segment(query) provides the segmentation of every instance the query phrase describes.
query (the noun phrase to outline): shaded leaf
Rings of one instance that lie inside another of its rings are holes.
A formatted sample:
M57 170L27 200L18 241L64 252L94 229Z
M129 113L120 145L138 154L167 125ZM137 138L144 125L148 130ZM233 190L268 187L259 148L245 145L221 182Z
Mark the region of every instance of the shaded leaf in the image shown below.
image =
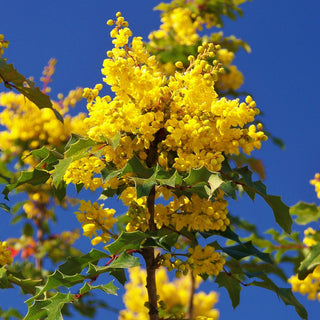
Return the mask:
M96 250L97 249L92 249L89 253L79 257L73 257L69 258L66 262L59 266L59 270L63 273L68 275L72 275L76 273L80 273L84 268L88 266L89 263L95 263L104 258L109 258L110 256L104 252Z
M271 259L270 255L262 252L253 246L251 241L249 241L238 245L226 247L222 247L222 250L230 256L238 260L249 256L253 256L257 257L263 261L267 262L272 264L273 262Z
M33 170L35 171L22 171L16 183L10 184L6 186L2 193L4 194L6 199L8 199L8 196L9 192L18 187L26 183L33 185L37 185L45 183L48 179L49 179L50 175L47 171L36 169Z
M235 308L239 305L240 301L240 293L241 289L242 289L238 280L228 275L224 272L220 272L218 276L216 277L215 281L218 285L220 289L220 287L225 287L227 290L232 303L232 307Z

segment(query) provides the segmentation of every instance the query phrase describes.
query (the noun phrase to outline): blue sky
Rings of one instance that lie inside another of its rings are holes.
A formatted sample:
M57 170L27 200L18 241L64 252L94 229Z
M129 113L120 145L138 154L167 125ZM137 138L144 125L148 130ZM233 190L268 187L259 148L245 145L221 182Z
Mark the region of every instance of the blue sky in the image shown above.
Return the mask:
M282 196L285 203L290 206L300 201L320 203L309 183L315 172L320 172L319 80L320 68L319 58L320 54L320 2L312 0L307 5L297 0L284 1L272 0L255 0L243 5L244 17L234 21L226 21L224 31L225 35L234 35L247 41L251 45L252 53L239 52L235 62L246 78L243 89L252 93L259 107L265 114L264 122L268 130L285 141L285 150L281 150L269 141L254 155L264 160L267 176L266 183L269 193ZM58 60L54 81L51 85L53 99L59 92L66 93L77 86L89 87L101 82L102 77L100 72L106 51L111 48L110 27L106 26L106 21L114 16L117 11L121 11L130 24L134 34L146 39L149 32L159 27L159 12L151 10L159 2L153 0L123 1L89 0L50 1L46 0L20 1L0 1L1 8L0 31L11 43L5 55L24 76L34 76L37 82L40 78L43 68L52 56ZM218 306L223 320L232 319L299 319L292 307L286 307L274 294L261 289L243 288L240 306L234 311L224 289L219 290L220 298ZM258 198L255 203L241 199L230 204L230 211L234 214L243 216L253 223L257 223L261 232L275 226L271 210ZM20 303L16 291L0 293L0 308ZM298 296L299 300L306 303L311 320L318 319L319 303L307 301L304 297ZM9 236L5 223L0 224L0 239ZM66 223L75 226L75 219L67 217ZM217 289L214 283L203 287ZM78 111L85 111L85 106L81 105ZM117 304L121 296L111 302ZM108 319L117 319L112 313ZM99 313L99 318L106 315Z

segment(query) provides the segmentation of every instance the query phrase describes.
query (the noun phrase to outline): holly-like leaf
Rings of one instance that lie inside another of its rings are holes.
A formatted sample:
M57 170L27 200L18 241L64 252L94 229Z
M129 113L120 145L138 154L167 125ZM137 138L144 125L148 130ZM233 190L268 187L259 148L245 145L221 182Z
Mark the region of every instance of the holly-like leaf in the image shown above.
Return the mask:
M191 169L189 174L184 180L185 183L190 186L193 186L200 183L204 183L207 184L209 179L212 174L213 173L204 167L202 167L198 169Z
M270 195L268 195L263 197L272 209L274 214L275 218L276 221L283 230L289 234L291 233L291 228L293 223L289 211L289 207L285 204L282 201L280 196Z
M104 252L94 249L92 249L89 253L79 257L72 257L68 259L65 263L60 266L59 265L59 270L64 274L68 275L72 275L78 273L80 273L84 268L88 266L89 263L95 263L95 264L101 259L106 258L110 258L110 256Z
M5 197L8 201L8 196L9 192L18 187L22 185L27 183L33 185L37 185L45 183L48 179L49 179L50 175L47 171L36 169L33 170L35 171L22 171L16 183L10 184L6 186L2 193L6 196Z
M39 170L44 169L48 171L52 170L54 165L58 162L58 160L63 158L63 155L59 153L56 151L50 150L46 147L42 147L42 148L31 151L29 155L28 156L32 155L39 158L41 160L39 164L38 164L36 168L41 169Z
M58 164L55 165L54 170L52 174L52 181L54 186L57 187L62 181L64 176L72 161L72 158L67 158L65 159L59 160Z
M141 243L147 236L146 234L140 231L135 231L133 232L122 232L117 240L111 244L107 246L106 247L109 252L113 255L121 252L125 250L133 249L137 250L140 249Z
M295 222L301 225L305 225L311 222L316 222L319 220L320 216L320 207L317 207L314 203L312 204L307 203L303 202L300 202L290 208L290 214L296 216Z
M28 312L24 320L37 320L41 319L52 320L59 320L63 319L61 311L65 304L72 302L75 298L70 293L66 294L58 292L51 297L44 300L35 300L34 302L30 299L25 302L28 304ZM31 305L32 301L34 303Z
M146 179L151 177L154 173L154 169L146 167L136 156L134 156L128 161L126 165L122 170L122 175L129 173L134 173L137 177Z
M262 252L253 246L251 241L249 241L238 245L226 247L223 247L222 250L230 256L237 260L250 256L254 256L257 257L263 261L267 262L272 264L273 262L270 257L270 255Z
M315 266L320 264L320 245L319 243L309 248L309 252L306 257L301 263L298 270L299 271L298 275L300 279L302 279L306 277L307 275Z
M74 160L79 159L83 157L88 155L88 151L94 146L97 144L97 143L89 138L85 137L86 138L78 136L78 139L75 139L75 136L73 136L72 141L72 143L68 144L66 148L65 157L66 158L70 158L71 156Z
M108 294L117 295L117 291L118 289L113 283L113 281L112 281L107 284L103 285L92 286L86 282L80 290L79 293L82 295L92 290L97 289L101 290Z
M216 277L215 281L218 285L220 289L220 287L225 287L227 290L232 303L232 307L235 308L239 305L240 301L240 293L241 289L240 282L236 279L228 275L224 272L220 272L218 276Z
M246 285L249 285L261 287L272 291L276 293L278 297L280 297L285 304L294 306L296 311L302 319L308 319L308 315L306 310L305 309L297 300L292 293L291 289L287 288L279 288L271 279L266 276L267 275L263 273L256 276L262 280L263 281L254 281Z
M13 64L7 64L7 59L0 58L0 76L3 81L5 86L10 89L14 88L15 89L22 94L36 105L39 109L46 108L50 108L54 113L57 119L63 122L63 118L59 112L53 108L49 96L45 95L39 88L34 86L36 85L31 80L27 79L22 75L14 68Z

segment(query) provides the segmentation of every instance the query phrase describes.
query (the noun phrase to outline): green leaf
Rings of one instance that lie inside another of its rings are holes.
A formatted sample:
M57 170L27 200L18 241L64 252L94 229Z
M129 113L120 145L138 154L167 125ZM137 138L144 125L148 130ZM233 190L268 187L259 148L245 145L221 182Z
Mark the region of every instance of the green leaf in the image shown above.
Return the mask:
M140 178L146 178L146 179L150 177L154 174L154 169L146 167L135 155L134 157L129 160L126 165L122 170L122 174L120 175L124 175L128 173L135 173L136 176Z
M56 289L61 286L67 287L69 288L75 285L83 282L86 278L86 276L79 274L70 275L64 274L60 271L59 270L55 270L53 274L49 276L46 283L37 293L32 299L34 300L35 299L43 294L47 291L54 289Z
M89 264L88 275L89 273L90 277L94 277L100 274L108 272L112 272L115 269L125 269L140 266L140 263L139 258L133 256L125 252L122 252L119 257L115 258L109 265L103 266L98 266L94 264Z
M301 225L305 225L311 222L316 222L319 220L320 216L320 207L317 207L314 203L312 204L307 203L303 202L300 202L290 208L290 214L296 216L295 222Z
M0 208L6 212L8 213L12 213L10 211L10 207L9 207L5 204L4 203L0 203Z
M56 188L61 183L66 172L72 161L72 158L68 158L60 160L59 161L57 165L56 164L52 174L52 178L53 184Z
M315 266L320 264L320 245L319 243L309 248L309 252L301 263L298 270L299 271L298 275L300 280L306 277L307 275Z
M37 185L45 183L48 179L49 179L50 175L47 171L36 169L33 170L35 171L22 171L16 183L10 184L6 186L2 193L4 194L6 199L8 200L8 196L9 192L18 187L26 183L33 185Z
M92 290L97 289L101 290L108 294L117 295L117 291L118 289L113 283L113 281L112 281L107 284L103 285L92 286L86 282L82 288L80 289L79 293L82 295Z
M157 183L158 181L160 185L171 186L169 187L174 187L177 185L181 185L182 183L182 178L176 170L172 173L172 171L169 171L159 170L156 177Z
M220 287L225 287L227 290L232 303L232 307L235 308L239 305L240 301L240 293L241 289L240 282L236 279L228 275L224 272L220 272L218 276L216 277L215 281L218 285L220 289Z
M290 305L294 306L296 311L302 319L308 319L308 315L306 310L305 309L297 300L292 293L291 289L287 288L280 288L270 279L263 273L257 276L257 277L263 280L264 281L254 281L248 284L249 285L261 287L272 291L276 293L282 300L286 305Z
M209 178L208 181L210 188L210 198L211 198L213 194L221 185L224 181L221 177L220 173L212 173Z
M107 246L106 247L109 252L113 255L123 251L126 250L133 249L137 250L140 249L141 243L147 236L146 234L140 231L135 231L133 232L122 232L117 240L111 244Z
M264 196L265 201L267 202L272 209L274 214L275 218L276 221L283 230L289 234L291 233L291 228L293 223L289 212L289 207L283 203L280 196L270 195L266 195L268 196Z
M238 245L226 247L223 247L222 250L230 256L237 260L239 260L248 256L253 256L257 257L263 261L267 262L272 264L273 262L270 257L270 255L262 252L253 246L251 241L249 241Z
M195 185L199 183L208 183L208 181L213 172L210 171L204 167L199 168L201 169L191 169L189 174L184 180L184 181L187 185L191 186Z
M225 194L235 200L237 200L236 192L238 189L236 185L232 182L230 181L225 181L220 185L220 189L224 191Z
M36 168L40 169L44 169L48 171L49 171L53 170L54 166L58 161L58 159L64 158L63 157L63 155L62 155L56 151L49 150L48 148L44 147L40 148L42 149L37 149L30 152L30 153L27 157L31 155L32 155L41 159L41 161L37 166Z
M74 296L69 293L67 294L62 293L58 292L53 296L45 300L35 300L31 307L29 304L28 312L24 320L37 320L41 319L52 320L59 320L63 319L61 311L65 304L74 301ZM30 299L26 302L28 303Z
M279 293L278 293L283 302L287 305L289 305L294 306L296 311L302 319L308 319L308 314L306 310L303 306L303 305L299 303L299 302L295 297L292 292L291 289L287 288L279 288Z
M76 139L75 141L75 137L73 137L72 143L68 144L66 148L65 157L66 158L70 158L71 156L74 160L79 159L83 157L88 155L88 151L92 148L91 147L96 145L97 143L89 138L78 137L77 141Z
M96 263L101 259L105 258L109 258L110 256L104 252L94 249L92 249L89 253L79 257L73 257L69 258L66 262L59 266L59 270L63 273L68 275L72 275L76 273L80 273L84 268L88 266L89 263Z
M32 225L30 223L26 223L23 228L23 235L31 237L33 236L33 232L34 232Z
M0 75L3 81L5 86L10 89L14 88L35 104L38 108L42 109L43 108L47 108L51 109L54 113L57 119L63 122L63 119L60 113L52 107L52 104L49 97L40 91L39 87L35 87L35 83L28 79L27 79L22 75L14 68L13 64L7 64L7 59L0 58Z
M13 288L13 286L11 282L8 279L7 273L8 271L5 266L4 266L0 268L0 288L3 289L9 288Z

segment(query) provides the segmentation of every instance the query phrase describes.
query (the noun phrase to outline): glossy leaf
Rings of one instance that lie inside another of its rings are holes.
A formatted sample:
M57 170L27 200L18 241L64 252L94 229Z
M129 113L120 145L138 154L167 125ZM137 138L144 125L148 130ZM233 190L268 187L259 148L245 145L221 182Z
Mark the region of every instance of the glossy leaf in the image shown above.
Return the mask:
M122 252L122 251L132 249L139 250L141 245L141 242L147 237L146 234L140 231L135 231L133 232L122 232L117 240L111 244L107 246L106 247L109 252L113 255Z
M309 252L306 257L301 263L298 270L299 271L298 275L300 279L302 279L306 277L308 273L312 271L312 270L315 266L320 264L320 243L317 244L309 248Z
M33 170L35 171L22 171L16 183L10 184L6 186L2 193L4 194L6 199L8 200L8 196L9 192L18 187L22 185L27 183L33 185L37 185L45 183L48 179L49 179L50 175L47 171L36 169Z
M6 59L0 57L0 75L3 81L5 86L10 89L15 89L22 94L36 105L39 109L46 108L50 108L53 112L58 120L62 121L63 123L63 119L60 113L52 107L52 104L49 97L40 91L39 87L35 87L35 83L28 79L27 79L22 75L14 68L13 64L8 64Z

